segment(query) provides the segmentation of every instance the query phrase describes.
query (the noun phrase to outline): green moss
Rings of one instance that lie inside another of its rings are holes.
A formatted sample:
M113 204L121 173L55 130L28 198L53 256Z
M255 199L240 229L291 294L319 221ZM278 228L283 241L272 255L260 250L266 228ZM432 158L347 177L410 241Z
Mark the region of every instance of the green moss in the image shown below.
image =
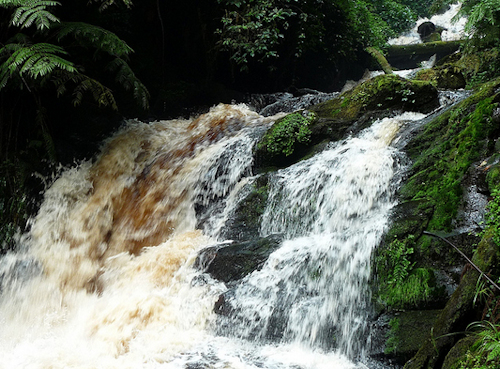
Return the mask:
M393 74L388 74L375 77L357 86L353 89L332 100L316 105L310 109L317 113L320 118L326 118L336 120L343 120L354 121L367 111L391 109L399 109L415 111L425 110L425 105L436 103L437 94L436 90L428 83L424 81L409 81Z
M315 115L311 112L306 116L302 115L299 111L288 115L280 119L272 126L258 145L259 150L265 150L273 156L278 155L282 155L289 156L293 154L297 144L304 144L309 142L311 134L310 125L315 119Z
M401 192L405 199L424 199L431 202L434 208L434 213L430 220L428 229L448 232L452 230L452 220L456 217L462 198L462 180L467 170L473 162L486 155L489 149L488 139L494 133L495 129L491 118L493 110L498 104L499 96L493 92L500 82L499 79L485 86L475 94L447 113L430 122L422 133L412 141L408 151L414 162L409 179Z

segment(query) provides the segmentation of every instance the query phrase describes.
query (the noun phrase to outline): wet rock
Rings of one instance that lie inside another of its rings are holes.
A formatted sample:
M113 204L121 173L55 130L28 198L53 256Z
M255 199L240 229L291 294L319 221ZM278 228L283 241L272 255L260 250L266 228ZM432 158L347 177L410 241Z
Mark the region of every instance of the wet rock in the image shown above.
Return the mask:
M463 332L469 322L480 319L475 308L473 303L478 279L480 275L475 269L468 268L464 270L463 277L459 285L440 314L427 338L414 357L405 364L405 369L440 368L444 361L448 353L458 340L459 336L451 334L457 332ZM484 237L480 243L472 261L482 270L492 270L498 264L499 256L498 247L490 237ZM499 272L495 269L494 273Z
M364 82L352 89L332 99L310 107L306 110L291 114L277 121L267 132L257 145L256 156L256 168L259 172L268 167L286 167L314 151L315 146L323 142L340 140L348 134L353 134L367 127L376 119L393 115L397 111L429 112L439 106L437 89L429 83L421 81L410 81L393 74L376 76Z
M441 369L450 369L459 367L460 361L464 359L467 352L477 340L477 336L473 335L472 336L468 336L458 341L448 353L446 356Z
M234 212L225 223L221 231L221 238L226 240L243 241L259 238L259 234L261 223L261 217L264 212L268 195L267 185L268 179L268 175L261 175L252 183L242 191L243 195Z
M236 281L256 270L260 270L270 254L280 246L282 239L281 235L274 234L269 236L255 240L228 244L221 244L202 249L194 265L199 269L209 274L213 277L226 283Z
M423 41L429 36L436 31L436 27L434 23L427 21L428 22L424 22L418 26L417 32L419 33L420 37Z
M436 319L442 310L414 310L412 311L401 311L394 314L390 315L390 320L386 316L385 321L385 335L388 339L384 351L384 355L392 359L398 363L403 364L413 356L418 350L430 333ZM379 320L384 318L382 316Z

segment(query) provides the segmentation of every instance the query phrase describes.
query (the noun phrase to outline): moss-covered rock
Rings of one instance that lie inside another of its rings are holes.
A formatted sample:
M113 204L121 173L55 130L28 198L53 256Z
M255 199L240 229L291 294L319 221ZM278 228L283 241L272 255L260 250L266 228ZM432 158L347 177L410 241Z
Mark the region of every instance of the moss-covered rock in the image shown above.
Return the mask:
M259 172L268 167L283 167L295 162L304 156L316 145L324 141L334 141L344 138L347 133L353 133L366 127L378 118L389 116L396 110L426 112L430 111L438 106L438 97L437 90L430 83L423 81L409 81L394 74L378 76L367 81L331 100L313 106L306 110L292 113L278 120L266 133L257 145L256 156L256 168Z
M424 80L430 82L438 88L443 89L460 89L466 87L466 80L464 76L464 71L454 63L446 63L448 64L441 65L434 68L430 69L423 70L418 72L415 78L419 80Z
M401 311L396 313L390 324L391 328L387 335L388 339L386 345L385 354L393 358L398 362L403 364L417 353L423 343L427 338L437 318L442 310L418 310L416 311Z
M481 275L474 269L470 268L464 274L460 283L436 321L427 339L414 357L408 361L404 367L406 369L428 369L441 367L449 351L454 345L460 336L451 334L464 331L469 322L479 319L473 303L476 292L476 287L478 279ZM490 236L487 236L482 239L474 256L472 261L482 270L490 270L496 266L499 260L499 253L498 246L492 240Z
M472 346L477 340L477 336L467 336L467 337L460 339L451 349L446 356L441 369L459 369L467 353Z
M424 81L410 81L396 75L390 74L375 77L359 85L334 99L328 101L309 108L318 115L319 120L326 119L332 122L345 121L351 122L362 117L363 114L375 111L389 111L396 110L426 112L430 111L438 106L437 91L432 85Z

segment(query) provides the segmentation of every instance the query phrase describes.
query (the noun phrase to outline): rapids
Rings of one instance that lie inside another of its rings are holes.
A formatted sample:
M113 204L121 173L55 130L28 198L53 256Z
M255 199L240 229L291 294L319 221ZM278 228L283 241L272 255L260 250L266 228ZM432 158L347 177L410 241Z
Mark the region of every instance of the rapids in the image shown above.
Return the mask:
M394 203L393 194L403 169L398 150L391 146L401 125L422 115L409 114L377 122L359 135L334 144L312 158L271 175L270 196L262 221L261 234L283 233L286 239L262 269L248 276L237 286L232 302L239 312L229 317L217 317L213 311L214 303L229 287L192 268L198 250L222 240L220 234L238 201L238 195L252 180L253 147L263 132L277 117L263 117L241 105L233 106L220 104L194 120L161 121L148 124L132 121L106 143L95 163L86 162L65 171L46 191L44 201L28 233L19 237L20 251L6 256L1 261L0 342L1 368L154 368L173 367L290 368L339 368L360 367L369 343L367 280L370 272L370 256L386 226L388 213ZM196 206L211 209L209 222L201 230L197 225ZM282 321L280 331L273 336L268 334L269 320L277 315Z
M259 177L252 172L254 145L281 114L271 115L284 106L293 110L303 102L284 98L259 115L244 105L219 105L197 118L144 123L132 120L106 142L97 158L64 170L45 192L44 201L27 234L19 235L17 251L0 258L0 368L64 369L214 368L255 369L351 369L388 367L369 360L370 346L370 258L387 226L390 211L395 204L394 194L405 171L405 157L399 150L409 131L424 117L420 114L409 113L378 121L357 135L329 145L317 155L269 175L269 195L259 231L262 237L279 232L285 239L261 269L228 286L193 267L198 253L205 247L230 241L223 236L240 201L247 195L248 186ZM234 312L226 316L215 315L213 306L223 293ZM443 104L452 104L452 94L443 94ZM314 93L308 101L329 97Z

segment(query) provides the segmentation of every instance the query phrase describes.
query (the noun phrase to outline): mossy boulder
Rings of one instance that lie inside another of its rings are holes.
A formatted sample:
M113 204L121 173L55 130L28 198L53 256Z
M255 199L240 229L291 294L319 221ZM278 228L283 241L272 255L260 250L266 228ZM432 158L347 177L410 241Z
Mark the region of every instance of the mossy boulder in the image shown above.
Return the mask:
M446 356L441 369L458 369L462 367L460 364L464 359L467 353L478 339L477 336L468 336L459 340L451 349Z
M405 111L428 112L438 106L438 94L436 88L426 81L410 81L393 74L388 74L375 77L363 83L333 99L310 107L309 109L292 113L278 120L266 133L257 145L256 154L256 169L261 172L263 168L288 166L308 154L314 146L326 141L335 141L344 138L347 133L354 133L368 126L377 118L389 116L396 111Z
M416 310L414 311L403 311L397 312L389 323L390 329L387 335L387 341L385 351L386 355L395 359L398 363L403 364L414 356L418 351L429 335L434 324L442 310Z
M433 84L438 88L443 89L460 89L466 87L466 80L464 75L464 71L460 67L453 63L448 63L429 69L423 70L417 73L416 79L429 81Z
M311 107L310 110L317 114L319 120L324 119L334 122L343 121L352 122L362 117L364 114L375 111L384 111L389 112L395 110L423 112L429 112L438 106L438 96L437 91L430 83L423 81L410 81L396 75L390 74L375 77L357 86L334 99L328 101Z

